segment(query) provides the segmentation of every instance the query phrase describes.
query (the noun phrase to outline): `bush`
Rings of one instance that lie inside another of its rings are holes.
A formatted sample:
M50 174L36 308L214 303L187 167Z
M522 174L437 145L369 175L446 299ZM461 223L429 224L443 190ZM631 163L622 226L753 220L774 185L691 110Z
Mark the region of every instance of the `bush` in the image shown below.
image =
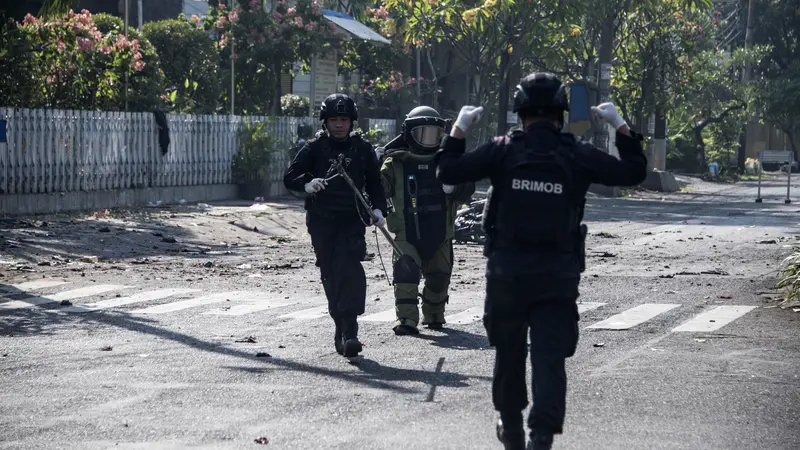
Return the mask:
M800 246L794 246L792 253L783 262L783 266L776 287L785 291L785 300L781 306L785 307L800 306Z
M301 96L294 94L287 94L281 97L281 113L283 116L300 117L307 117L309 113L310 102L309 97Z
M246 183L256 181L270 181L270 172L273 156L280 145L280 141L274 133L267 129L267 122L252 123L246 118L238 137L238 151L232 162L233 183Z
M219 64L219 54L213 42L203 30L181 20L164 20L146 23L143 30L144 34L156 49L162 60L161 66L166 79L167 91L163 98L169 106L170 112L211 114L216 112L221 86L218 74Z
M78 14L71 11L59 19L44 21L28 15L22 23L6 24L2 31L0 57L0 85L4 106L34 108L114 110L125 109L125 77L129 77L129 109L134 110L147 110L156 105L162 86L159 82L158 56L146 40L128 39L119 33L105 32L99 28L105 24L103 15L98 15L100 23L95 23L95 17L85 10Z

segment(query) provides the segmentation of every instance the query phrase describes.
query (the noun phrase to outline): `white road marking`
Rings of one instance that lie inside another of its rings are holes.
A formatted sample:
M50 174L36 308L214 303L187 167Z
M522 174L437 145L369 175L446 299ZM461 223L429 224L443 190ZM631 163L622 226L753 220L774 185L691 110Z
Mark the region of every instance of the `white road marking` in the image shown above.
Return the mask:
M680 306L679 304L651 304L647 303L627 310L587 327L587 329L601 329L624 330L631 328L655 317L660 314Z
M484 311L484 307L473 307L465 310L461 312L445 317L446 323L451 324L469 324L482 319Z
M395 308L394 308L380 312L360 317L359 317L358 321L371 322L390 322L396 320L396 312Z
M715 331L730 323L740 317L757 308L756 306L725 305L717 307L699 314L690 320L677 327L672 330L674 332L708 332Z
M236 316L267 310L274 308L292 305L298 303L290 300L280 301L272 301L268 299L264 299L257 303L244 304L240 305L235 305L228 308L218 308L201 313L205 315L213 315Z
M301 320L311 320L328 316L328 305L324 305L298 311L284 315L280 316L280 318L288 319Z
M131 311L131 314L160 314L178 311L194 307L223 302L228 301L238 301L243 300L256 301L268 294L262 291L228 291L230 292L217 293L177 302L169 303Z
M25 282L17 284L7 285L0 285L0 291L7 287L9 287L17 291L23 291L45 289L43 288L53 287L65 284L70 284L71 282L64 281L51 279L40 279L42 280L37 280ZM13 291L6 294L10 294L19 293Z
M58 311L71 313L86 312L90 312L109 308L150 301L187 293L200 291L200 289L175 288L164 289L142 292L126 297L115 298L87 304L73 306L61 309Z
M18 309L41 305L43 304L57 302L96 295L116 290L132 288L133 286L102 284L99 285L89 286L62 292L45 297L33 297L22 300L11 301L6 303L0 304L0 310Z
M578 304L578 310L579 314L581 314L587 311L595 309L600 307L606 305L606 303L588 302L583 302Z

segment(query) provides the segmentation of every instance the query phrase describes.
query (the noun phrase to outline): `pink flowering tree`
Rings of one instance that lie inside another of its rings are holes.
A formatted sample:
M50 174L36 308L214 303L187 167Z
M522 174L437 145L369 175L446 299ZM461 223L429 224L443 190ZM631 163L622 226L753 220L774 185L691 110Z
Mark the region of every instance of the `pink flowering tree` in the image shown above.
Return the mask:
M436 84L422 77L418 78L409 76L405 76L399 71L380 76L373 79L365 80L361 93L362 102L365 106L378 107L389 105L395 105L399 107L405 107L416 102L417 88L419 84L421 92L424 96L438 91Z
M335 26L322 19L320 0L299 0L292 8L283 0L279 0L273 13L264 9L260 0L251 0L245 6L232 8L221 2L216 8L212 8L203 26L205 30L215 30L217 34L217 44L223 61L221 70L223 86L230 86L230 59L235 58L236 113L267 114L279 112L281 91L280 86L280 74L289 74L296 61L309 62L314 52L323 52L329 46ZM229 104L229 89L223 89L220 108L225 111Z
M362 85L347 89L348 93L356 97L363 106L380 109L390 107L402 110L414 105L417 99L417 87L421 84L421 93L426 96L437 93L438 89L435 82L422 77L419 79L402 73L408 66L409 59L413 57L412 44L398 34L398 23L382 3L378 3L373 7L367 7L357 19L390 41L391 45L382 45L367 41L349 41L342 45L344 55L339 64L340 71L346 73L357 71L361 74ZM422 41L414 44L422 46Z
M28 14L22 23L4 26L0 44L0 81L0 96L4 106L38 108L122 110L125 104L125 77L129 77L128 103L131 110L146 109L156 104L159 95L155 92L137 88L154 84L142 82L148 64L159 65L155 53L145 55L143 42L138 39L128 39L122 34L100 30L89 11L84 10L79 13L70 10L66 15L45 21ZM153 78L161 74L156 67L152 67Z

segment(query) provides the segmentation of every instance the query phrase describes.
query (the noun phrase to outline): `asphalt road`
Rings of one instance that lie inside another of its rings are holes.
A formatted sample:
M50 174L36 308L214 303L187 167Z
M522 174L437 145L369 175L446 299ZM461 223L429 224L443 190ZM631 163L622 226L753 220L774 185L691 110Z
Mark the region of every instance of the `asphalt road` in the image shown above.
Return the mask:
M419 337L396 337L391 330L393 299L379 257L364 263L369 279L368 313L360 318L365 357L352 363L333 352L332 331L298 204L287 200L254 207L222 205L206 211L188 206L138 212L34 218L0 230L0 381L0 448L50 449L173 448L395 449L501 449L494 435L490 390L493 356L481 324L484 261L477 246L458 245L447 328L441 332L423 331ZM589 258L581 291L581 337L577 354L568 361L569 386L567 424L554 449L800 449L800 313L779 307L773 288L776 270L798 238L798 206L782 202L781 178L770 180L761 191L765 202L757 205L755 183L715 184L684 178L686 191L667 195L642 191L622 199L590 198L587 210ZM388 265L389 246L380 240L381 254Z

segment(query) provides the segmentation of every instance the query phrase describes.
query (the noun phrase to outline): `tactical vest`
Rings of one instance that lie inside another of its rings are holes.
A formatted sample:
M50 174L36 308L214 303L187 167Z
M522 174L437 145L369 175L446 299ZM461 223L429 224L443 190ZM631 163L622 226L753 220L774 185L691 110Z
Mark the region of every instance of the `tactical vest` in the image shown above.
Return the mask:
M403 160L404 196L403 214L407 240L415 246L423 259L429 259L443 242L446 235L447 225L447 200L442 188L442 183L436 179L436 160L422 161L410 157Z
M495 239L503 245L526 248L530 247L573 248L580 237L579 227L582 214L582 201L577 198L573 170L569 163L574 145L565 135L556 149L527 149L522 132L515 132L511 137L511 148L506 151L504 159L504 172L501 183L492 189L492 198L488 199L484 216L484 227L491 239Z
M345 153L345 170L358 188L362 191L365 181L366 159L364 152L358 146L357 138L351 138L350 148L343 150L333 148L327 137L322 137L310 144L315 152L314 158L315 162L315 176L326 178L333 176L337 172L331 167L340 153ZM310 209L319 213L337 213L348 212L365 214L351 186L341 177L336 177L328 182L325 189L307 197Z

